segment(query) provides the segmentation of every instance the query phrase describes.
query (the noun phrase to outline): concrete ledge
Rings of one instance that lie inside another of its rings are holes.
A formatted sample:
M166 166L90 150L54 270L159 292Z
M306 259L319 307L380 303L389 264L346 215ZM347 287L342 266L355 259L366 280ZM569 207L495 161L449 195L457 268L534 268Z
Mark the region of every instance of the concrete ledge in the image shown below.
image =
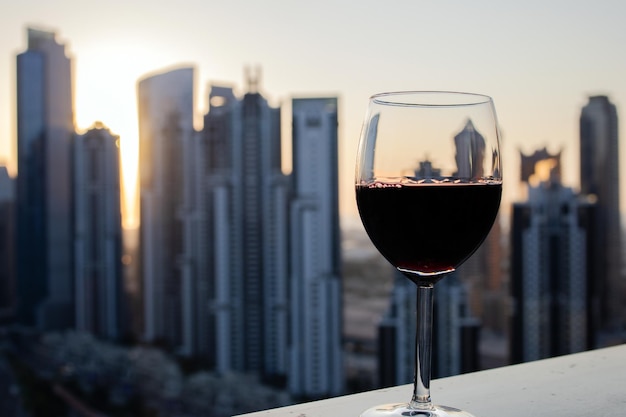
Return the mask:
M463 409L479 417L626 417L626 345L618 346L522 364L435 380L431 384L431 396L434 403ZM409 401L413 386L404 385L396 387L340 397L247 414L246 417L358 417L363 410L378 404L404 402Z

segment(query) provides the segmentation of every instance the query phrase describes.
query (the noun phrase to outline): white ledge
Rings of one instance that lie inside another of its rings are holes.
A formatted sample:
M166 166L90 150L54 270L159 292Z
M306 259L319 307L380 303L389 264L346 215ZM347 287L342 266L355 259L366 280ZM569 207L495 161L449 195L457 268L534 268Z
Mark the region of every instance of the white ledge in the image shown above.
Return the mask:
M479 417L626 417L626 345L607 348L473 373L435 380L431 384L431 396L434 403L463 409ZM406 402L410 399L412 388L411 384L396 387L350 395L247 414L246 417L356 417L367 408L378 404Z

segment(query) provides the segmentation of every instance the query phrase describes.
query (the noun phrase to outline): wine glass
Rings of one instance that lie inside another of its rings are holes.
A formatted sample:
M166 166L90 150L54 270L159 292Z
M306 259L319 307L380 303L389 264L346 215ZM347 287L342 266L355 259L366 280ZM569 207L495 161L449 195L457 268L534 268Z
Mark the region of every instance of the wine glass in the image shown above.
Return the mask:
M482 243L494 222L499 208L502 186L498 125L492 98L479 94L439 91L408 91L376 94L370 98L359 144L356 167L356 198L361 219L370 239L382 255L417 287L417 320L414 385L413 395L409 403L376 406L365 411L361 417L400 416L473 416L467 412L450 407L433 405L430 396L430 379L433 290L436 283L461 265Z

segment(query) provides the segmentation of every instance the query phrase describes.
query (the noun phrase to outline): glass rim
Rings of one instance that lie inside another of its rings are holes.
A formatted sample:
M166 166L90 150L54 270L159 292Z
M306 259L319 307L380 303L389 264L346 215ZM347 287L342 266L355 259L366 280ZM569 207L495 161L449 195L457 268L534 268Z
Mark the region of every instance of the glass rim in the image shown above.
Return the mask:
M453 107L479 105L493 102L492 97L484 94L468 92L439 90L408 90L406 91L401 91L383 92L375 94L370 97L370 101L375 104L391 106L412 107L430 107L434 108L443 107Z

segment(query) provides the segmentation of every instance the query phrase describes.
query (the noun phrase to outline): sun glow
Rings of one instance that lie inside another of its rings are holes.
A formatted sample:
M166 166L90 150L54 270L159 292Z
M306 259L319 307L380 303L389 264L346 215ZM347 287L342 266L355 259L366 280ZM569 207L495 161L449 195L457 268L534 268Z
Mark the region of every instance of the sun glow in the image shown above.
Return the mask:
M86 130L97 121L101 121L112 133L120 137L122 206L123 228L137 228L139 224L138 167L138 132L136 86L139 79L156 68L164 66L163 57L153 48L144 48L137 42L127 39L107 39L76 51L74 56L75 100L76 123L78 130Z
M118 143L120 151L121 200L122 208L122 220L124 228L135 228L139 226L138 205L138 137L135 117L130 114L117 118L113 117L101 117L96 120L102 119L104 127L108 128L112 134L119 136ZM101 109L104 116L108 113L101 107L95 107L97 105L102 106L103 102L96 103L86 102L83 107L77 106L77 115L82 114L81 110L88 110L93 105L94 109L85 113L90 114ZM83 123L83 119L77 119L77 125L79 131L87 130L81 126L89 126L94 124L93 120L89 123ZM111 120L107 123L103 120Z
M139 200L138 177L138 140L130 140L122 143L120 147L121 159L121 173L122 211L123 227L129 229L139 227Z

